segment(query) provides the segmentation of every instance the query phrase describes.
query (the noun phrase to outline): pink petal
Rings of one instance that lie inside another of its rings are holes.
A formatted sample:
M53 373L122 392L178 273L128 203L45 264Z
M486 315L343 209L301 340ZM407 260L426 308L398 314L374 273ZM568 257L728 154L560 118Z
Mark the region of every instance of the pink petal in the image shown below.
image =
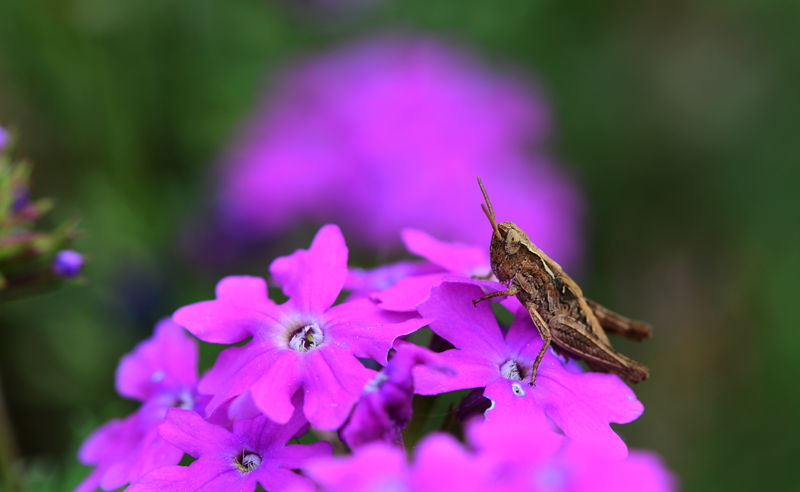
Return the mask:
M457 243L449 243L440 241L420 230L408 228L402 230L402 237L407 249L450 272L458 273L466 276L491 274L489 263L489 248Z
M178 325L169 320L162 320L156 327L154 336L140 343L133 351L122 358L116 372L116 390L123 396L143 401L151 397L159 387L164 388L187 386L193 386L197 380L197 365L198 355L196 342Z
M233 276L222 279L218 284L216 290L217 296L216 300L198 302L178 309L173 315L173 321L184 327L200 339L212 343L235 343L271 327L280 321L282 310L266 297L266 284L261 278L242 276Z
M432 288L439 285L447 274L443 273L434 273L430 274L408 277L401 279L390 287L382 291L374 293L371 297L380 302L380 307L385 310L403 312L412 311L416 310L417 306L428 298Z
M159 427L159 433L164 439L196 458L206 454L214 453L219 449L234 445L235 441L231 433L219 426L209 423L194 411L181 409L169 409L164 421Z
M455 374L441 371L434 367L422 366L415 367L413 371L415 391L418 394L429 395L438 394L468 388L484 387L500 377L499 366L490 362L482 355L460 350L448 350L437 355L437 362L452 369Z
M373 492L379 490L391 490L390 485L396 485L399 490L405 490L406 460L403 450L381 443L373 443L359 449L355 455L346 457L334 457L313 460L305 466L305 470L313 479L324 486L325 490L333 492L345 491L362 492Z
M412 315L387 312L380 309L372 301L365 299L360 299L341 304L333 307L324 314L325 321L326 335L337 343L347 345L357 357L365 357L372 358L380 363L385 364L387 355L397 337L413 332L427 324L427 320Z
M216 286L216 298L220 300L224 300L243 307L252 306L258 306L262 304L274 304L268 297L267 285L265 280L259 277L249 276L229 276L222 279Z
M347 274L347 261L348 251L339 226L329 224L322 227L317 233L309 249L296 251L291 255L275 259L270 266L270 272L282 287L285 294L295 302L304 312L314 314L322 313L333 304L341 291Z
M309 460L332 456L332 447L330 443L326 442L317 442L308 445L290 444L285 446L274 455L274 460L282 466L293 469L303 468Z
M264 467L253 472L257 480L264 490L271 492L314 492L316 489L315 484L309 479L299 474L286 469L274 467Z
M283 424L289 422L294 412L295 408L292 397L301 384L301 370L300 366L303 355L290 350L280 352L279 356L258 371L261 376L251 389L251 395L255 404L273 421Z
M252 387L267 373L269 369L280 356L287 351L276 348L270 348L258 343L252 342L246 346L229 348L220 353L213 367L203 376L198 385L198 391L201 393L214 395L206 408L207 415L211 414L221 405L231 398L243 393Z
M502 362L506 349L506 344L489 303L483 302L473 305L472 300L483 295L482 289L475 285L447 281L432 290L429 299L418 307L419 313L425 318L433 320L430 325L432 330L458 348L482 355L489 360Z
M365 384L375 376L375 372L366 368L347 350L331 344L310 351L301 358L304 372L304 413L309 422L315 427L325 430L334 430L341 426L357 400Z
M101 481L101 487L106 490L116 489L129 482L134 481L155 469L168 465L174 465L180 462L184 452L160 437L156 427L147 432L134 449L122 459L109 466Z
M406 277L422 275L430 273L443 273L441 268L424 261L402 261L384 265L368 270L357 268L350 268L343 288L352 291L353 296L360 297L374 292L383 290L393 285L398 281Z

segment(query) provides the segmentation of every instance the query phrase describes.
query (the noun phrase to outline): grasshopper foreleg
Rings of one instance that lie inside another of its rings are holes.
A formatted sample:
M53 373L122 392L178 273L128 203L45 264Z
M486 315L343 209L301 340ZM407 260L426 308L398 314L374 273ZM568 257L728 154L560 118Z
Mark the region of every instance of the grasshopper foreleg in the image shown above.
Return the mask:
M513 296L518 293L518 289L516 285L512 283L506 291L495 292L487 294L476 299L472 300L474 306L479 302L500 296Z

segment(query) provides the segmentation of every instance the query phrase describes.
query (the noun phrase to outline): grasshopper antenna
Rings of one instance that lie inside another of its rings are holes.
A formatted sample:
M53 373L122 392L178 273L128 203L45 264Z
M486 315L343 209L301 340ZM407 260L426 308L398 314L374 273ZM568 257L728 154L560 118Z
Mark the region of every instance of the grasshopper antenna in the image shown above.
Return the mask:
M493 208L487 192L484 186L481 181L480 177L476 178L482 191L486 204L487 205L481 204L482 209L489 220L491 224L493 229L493 233L497 236L498 239L502 239L502 236L497 225L495 216Z

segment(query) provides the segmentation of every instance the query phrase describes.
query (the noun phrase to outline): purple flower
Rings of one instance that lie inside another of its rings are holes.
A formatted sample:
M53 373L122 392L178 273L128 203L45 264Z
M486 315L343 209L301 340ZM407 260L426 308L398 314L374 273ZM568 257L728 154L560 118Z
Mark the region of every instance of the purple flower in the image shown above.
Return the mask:
M508 484L516 484L516 490L530 490L550 492L604 492L666 492L674 490L674 480L656 455L649 452L633 451L624 459L612 456L604 450L567 439L542 426L524 422L494 420L472 424L467 427L467 439L485 462L493 463L490 468L504 471L503 475Z
M403 445L402 431L411 419L414 388L412 373L413 368L419 365L425 365L434 370L452 374L452 370L437 363L437 354L409 343L398 342L397 351L388 364L366 387L350 418L340 432L341 439L354 449L375 441L382 441L390 444Z
M404 449L378 442L356 449L352 456L316 459L305 464L305 471L327 492L378 492L393 490L421 492L447 490L471 491L590 492L668 492L674 489L674 481L659 459L650 452L633 452L625 459L615 458L595 448L583 446L553 431L546 423L515 420L473 423L467 426L467 448L448 435L437 433L425 437L416 448L412 463L407 463Z
M484 395L494 403L486 414L487 418L518 422L551 421L565 434L574 440L602 448L611 457L624 457L628 453L625 444L610 427L609 422L626 423L638 418L644 408L627 385L616 375L590 372L583 373L575 361L564 364L553 352L547 352L539 367L535 386L529 386L530 369L543 343L527 312L521 310L504 337L489 305L483 302L473 307L472 300L482 295L482 290L477 286L464 283L445 282L432 290L429 299L418 307L421 315L431 320L431 329L456 347L440 354L442 362L454 368L458 375L452 378L419 366L415 371L417 393L434 394L466 388L485 387Z
M475 179L480 174L491 192L499 217L513 219L545 250L564 264L571 265L579 258L581 201L571 182L540 153L530 149L545 136L548 116L539 97L517 80L477 64L463 54L432 39L386 38L367 42L300 64L284 76L260 113L256 114L226 159L219 203L223 220L237 228L270 237L301 221L336 222L362 245L397 248L399 231L406 226L422 229L444 239L474 244L488 244L489 236L479 205L481 198Z
M52 266L53 272L57 275L63 277L73 277L79 274L84 263L84 259L82 255L74 250L67 249L57 252L54 258Z
M375 372L364 367L357 357L370 358L385 364L387 354L397 336L412 332L427 323L417 316L385 312L368 299L359 299L331 307L342 289L347 272L347 248L338 226L328 225L320 229L308 250L298 250L292 255L276 259L269 269L290 299L278 306L267 298L266 282L256 277L227 277L217 285L217 299L198 303L179 309L172 318L202 340L214 343L235 343L252 336L247 344L226 349L198 385L201 392L214 395L206 411L211 412L231 398L238 398L230 405L235 409L248 398L273 421L285 424L294 412L292 396L301 388L305 396L303 410L307 419L316 427L328 430L336 429L343 423L366 383L374 377Z
M330 492L372 492L395 491L434 492L446 490L455 490L467 492L515 490L501 487L491 472L477 456L467 451L451 436L439 432L428 436L416 447L412 464L406 463L406 450L380 442L373 443L356 450L353 456L313 460L306 465L306 472L322 486L322 490Z
M10 136L8 131L3 128L4 127L0 126L0 152L2 152L10 140Z
M176 407L193 409L202 404L195 391L197 379L197 347L195 341L186 335L183 329L170 321L162 321L156 327L154 336L138 345L135 350L122 358L116 374L116 388L121 395L144 402L138 411L124 419L111 421L94 431L84 443L79 452L80 462L95 465L96 469L79 485L78 490L94 490L99 486L106 490L115 489L158 467L178 463L183 453L158 435L157 427L169 408Z
M331 445L325 441L309 445L285 444L305 427L306 423L299 411L284 425L279 425L264 417L238 421L234 423L232 432L208 422L195 412L189 410L173 409L168 412L166 419L158 428L164 439L197 459L187 467L175 466L162 467L145 476L125 490L133 492L176 490L214 492L234 491L247 492L255 490L257 483L270 492L291 491L313 491L314 487L310 480L292 471L303 466L306 460L331 454Z

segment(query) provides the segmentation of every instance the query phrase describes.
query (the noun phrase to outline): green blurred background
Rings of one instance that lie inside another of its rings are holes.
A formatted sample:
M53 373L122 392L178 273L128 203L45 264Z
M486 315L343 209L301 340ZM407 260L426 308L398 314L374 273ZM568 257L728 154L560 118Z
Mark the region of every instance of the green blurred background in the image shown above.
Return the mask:
M652 379L635 388L647 411L637 422L617 428L632 446L659 451L687 491L791 489L800 452L800 394L794 377L800 373L797 280L800 276L799 126L800 106L800 3L795 1L461 1L387 0L364 10L322 15L282 2L263 0L210 1L206 0L3 0L0 4L0 125L12 127L20 137L16 153L35 162L33 195L57 198L54 221L80 215L85 233L76 246L90 258L85 283L0 305L0 376L23 461L26 490L69 490L89 471L74 459L81 440L101 422L136 408L114 394L113 377L118 358L149 334L155 321L182 304L210 297L215 281L227 272L265 275L270 258L306 244L295 237L264 249L258 259L211 267L184 255L188 222L200 223L210 210L214 164L273 76L298 57L324 52L336 45L393 29L435 35L470 48L478 59L538 76L554 111L552 152L577 177L589 203L584 291L620 312L651 321L656 327L656 337L641 345L618 340L616 347L651 367Z

